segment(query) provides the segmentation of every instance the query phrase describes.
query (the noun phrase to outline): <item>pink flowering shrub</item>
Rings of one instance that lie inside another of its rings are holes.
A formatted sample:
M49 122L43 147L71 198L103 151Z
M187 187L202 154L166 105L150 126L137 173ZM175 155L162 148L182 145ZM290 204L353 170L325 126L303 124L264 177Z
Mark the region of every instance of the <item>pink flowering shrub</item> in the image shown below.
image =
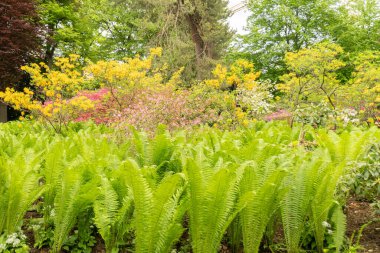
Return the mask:
M110 91L106 89L102 89L91 92L82 92L81 95L86 97L93 101L95 105L94 109L81 114L76 121L81 121L92 120L97 123L103 123L117 126L122 128L126 128L131 125L138 129L142 129L148 131L154 131L159 124L163 124L167 125L168 129L185 128L197 125L204 124L212 125L220 120L217 110L210 106L212 102L210 99L202 99L199 97L191 97L190 91L184 90L176 90L170 86L157 89L149 87L138 89L130 93L123 95L122 99L114 99Z
M107 103L110 93L108 89L107 88L103 88L95 91L83 91L78 95L84 96L91 100L94 104L94 108L91 110L87 110L87 111L80 114L76 120L77 121L83 121L92 120L96 123L98 124L103 123L108 123L110 120L112 108L112 105Z
M277 111L267 115L264 118L265 121L284 120L289 120L292 116L292 115L289 111L282 109L281 109Z

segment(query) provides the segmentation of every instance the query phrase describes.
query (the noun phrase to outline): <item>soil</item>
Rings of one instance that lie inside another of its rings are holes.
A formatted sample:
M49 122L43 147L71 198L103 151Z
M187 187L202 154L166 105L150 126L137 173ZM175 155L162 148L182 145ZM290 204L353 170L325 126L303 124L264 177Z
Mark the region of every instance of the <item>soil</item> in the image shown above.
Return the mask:
M346 208L347 222L347 229L346 234L350 239L354 234L355 238L353 241L353 245L357 240L357 235L359 230L366 224L372 221L369 225L364 227L361 237L359 239L359 244L363 248L357 252L363 252L380 253L380 215L374 215L374 212L368 202L362 202L352 199L347 202Z

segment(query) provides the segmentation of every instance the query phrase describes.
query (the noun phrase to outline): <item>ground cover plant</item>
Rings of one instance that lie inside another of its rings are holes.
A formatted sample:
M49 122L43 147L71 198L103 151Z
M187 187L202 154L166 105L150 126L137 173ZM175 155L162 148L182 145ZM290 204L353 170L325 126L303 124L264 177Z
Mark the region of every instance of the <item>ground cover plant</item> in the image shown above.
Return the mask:
M257 252L380 252L380 130L380 0L374 0L118 0L0 0L0 252L193 252L197 253L220 252L226 253ZM240 19L237 32L232 28L235 18Z
M113 138L114 130L91 124L83 125L75 124L63 135L50 132L40 125L14 122L0 126L1 146L0 159L1 187L1 251L6 252L27 252L32 248L49 249L53 252L90 252L97 238L101 241L106 252L173 252L219 252L224 244L234 250L249 252L261 252L275 245L289 252L300 252L306 250L321 252L339 252L349 247L345 238L346 219L343 208L344 204L337 191L343 175L350 171L350 164L363 161L372 144L379 141L380 133L377 128L363 129L355 128L334 132L324 129L303 128L300 124L290 128L286 122L258 123L250 128L233 131L223 131L209 127L171 133L161 126L153 136L134 130L122 140ZM299 143L300 131L305 131L305 138L314 145L308 147ZM282 242L273 243L273 231L283 231ZM233 230L234 238L227 231Z

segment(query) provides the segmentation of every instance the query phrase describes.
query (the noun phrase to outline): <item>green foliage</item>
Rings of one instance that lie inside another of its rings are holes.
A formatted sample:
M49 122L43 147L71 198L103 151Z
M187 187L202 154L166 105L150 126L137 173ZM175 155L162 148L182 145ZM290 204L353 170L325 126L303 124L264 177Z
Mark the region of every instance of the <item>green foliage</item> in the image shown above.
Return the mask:
M293 120L294 122L298 122L303 124L304 125L310 125L314 127L326 126L330 123L334 121L336 112L329 106L325 103L320 103L318 104L312 104L301 106L297 106L295 110L294 109Z
M282 149L278 146L264 143L260 141L254 141L241 151L246 158L254 161L254 163L246 167L240 187L240 194L243 195L249 192L253 192L253 198L247 204L240 214L240 219L242 228L244 248L245 252L259 252L259 247L267 227L270 221L278 210L280 199L281 201L280 189L282 185L282 180L284 179L286 163L281 155Z
M122 171L129 175L126 179L127 185L130 187L135 209L134 212L136 236L136 252L170 252L173 243L177 241L181 235L183 231L181 223L183 215L186 210L186 199L180 199L183 193L185 181L183 175L179 174L170 175L166 177L156 186L154 190L150 187L148 182L144 177L142 170L137 165L134 161L130 160L123 165Z
M223 164L222 160L217 164L215 168L211 167L204 158L206 158L201 150L198 150L197 160L189 159L186 162L186 173L189 183L189 206L190 230L193 252L217 252L224 233L239 211L244 207L245 201L244 197L235 206L235 202L238 194L238 185L241 178L244 167L237 167L231 164Z
M98 229L100 234L105 242L106 250L108 252L112 252L117 251L119 246L122 244L131 228L132 205L131 204L132 200L128 190L124 189L125 185L122 181L121 183L122 178L111 182L104 174L101 177L100 191L94 203L94 214L95 212L94 222Z
M116 1L100 0L92 1L86 0L82 1L66 0L40 0L39 3L40 16L43 24L47 25L47 30L45 38L45 59L46 63L51 64L54 56L60 53L66 55L75 53L81 56L85 59L89 59L95 61L102 59L121 59L132 54L140 53L144 51L144 46L152 34L147 27L151 22L143 19L144 11L142 8L137 9L137 4L130 1Z
M263 73L262 78L268 78L277 82L282 75L286 73L285 58L285 52L295 52L311 46L324 40L330 40L335 42L343 48L346 52L355 54L369 50L375 51L379 49L380 13L380 6L378 0L353 0L341 1L323 0L319 1L313 0L259 0L257 1L249 1L248 8L252 13L248 20L247 34L241 36L230 57L243 57L252 60ZM351 68L346 68L347 73L342 73L347 79L350 75Z
M13 233L7 236L5 235L1 235L0 238L0 252L5 253L9 253L13 252L18 253L25 253L30 252L26 241L26 237L23 233L19 232L17 233Z
M194 0L172 1L161 0L153 3L148 0L142 0L146 7L149 14L154 13L157 27L156 35L150 42L161 47L168 53L164 57L165 62L173 69L178 69L184 66L184 77L186 81L202 80L210 76L210 72L218 61L225 55L227 47L231 40L232 34L226 21L229 15L227 7L228 2L224 0Z
M322 42L311 47L312 48L303 49L295 53L289 52L285 54L285 62L288 68L289 73L282 76L280 81L284 82L277 87L288 95L291 104L294 108L303 102L327 101L335 110L336 105L335 98L341 82L337 81L336 71L345 65L338 57L344 50L338 45L326 42Z
M335 25L339 16L334 10L335 1L327 0L318 1L316 0L303 0L299 1L287 0L261 0L257 1L249 1L248 7L253 15L249 16L247 29L248 34L242 36L241 42L243 50L238 50L247 54L248 58L252 59L258 68L263 70L263 77L276 81L286 71L284 59L285 53L297 51L329 37L331 27Z
M379 46L378 39L379 41L380 18L380 3L376 0L348 0L339 9L341 18L339 23L335 24L332 32L337 42L349 52L362 52L368 50L379 50Z
M344 247L345 217L342 211L341 194L337 191L343 175L364 158L371 144L379 140L378 128L363 130L353 127L340 132L336 132L297 125L291 128L285 123L258 123L247 129L230 132L207 128L169 133L162 126L153 137L135 130L124 139L114 139L119 135L111 130L89 125L70 127L64 136L47 132L37 125L16 122L0 126L1 148L0 156L1 164L1 235L4 240L22 228L25 212L32 208L38 212L27 220L35 234L36 247L50 247L51 251L90 252L95 242L95 237L98 233L104 241L107 253L132 250L138 252L169 252L174 249L197 252L215 252L229 243L237 250L241 249L241 240L245 252L260 252L267 244L277 226L275 220L281 218L287 252L299 252L303 250L316 250L321 253L326 249L337 251ZM314 143L312 147L304 145L306 141Z
M6 136L6 132L0 132L1 139L0 168L0 234L4 233L8 235L18 231L21 227L23 222L23 218L29 207L42 195L44 188L39 183L40 176L38 172L40 165L41 154L39 152L39 146L36 139L31 138L25 135L18 138L14 135ZM32 144L36 144L36 148L32 149Z

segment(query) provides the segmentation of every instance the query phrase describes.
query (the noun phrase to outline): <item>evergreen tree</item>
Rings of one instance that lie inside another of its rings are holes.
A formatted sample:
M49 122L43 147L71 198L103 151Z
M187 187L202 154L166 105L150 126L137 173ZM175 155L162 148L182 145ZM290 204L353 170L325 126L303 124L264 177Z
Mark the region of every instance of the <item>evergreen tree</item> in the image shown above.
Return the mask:
M145 0L148 4L152 4L148 7L156 10L152 13L158 28L157 34L152 41L152 45L157 45L163 47L166 55L164 59L174 70L184 66L185 68L185 79L202 79L209 76L212 69L217 61L221 59L225 54L232 37L232 33L226 21L229 15L227 7L227 1L223 0L178 0L153 2L149 0Z

